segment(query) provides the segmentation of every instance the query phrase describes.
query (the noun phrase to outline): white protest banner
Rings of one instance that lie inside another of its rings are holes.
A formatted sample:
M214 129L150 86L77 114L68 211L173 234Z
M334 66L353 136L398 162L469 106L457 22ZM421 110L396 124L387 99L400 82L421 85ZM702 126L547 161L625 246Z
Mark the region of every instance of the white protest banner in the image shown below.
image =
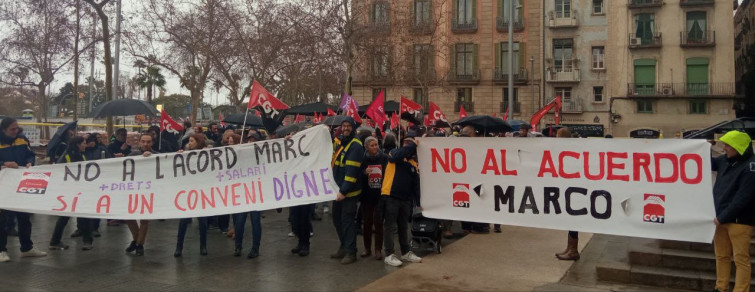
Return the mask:
M65 164L37 166L30 168L0 170L0 208L34 213L91 218L134 219L163 219L208 216L287 207L334 200L338 191L331 170L332 145L327 127L317 126L295 134L291 139L280 139L240 145L166 154L154 154L148 157L138 156Z
M641 237L702 242L711 242L714 232L715 211L713 206L710 158L710 144L702 140L629 140L607 139L501 138L423 138L419 144L418 155L420 167L423 215L433 218L579 231Z

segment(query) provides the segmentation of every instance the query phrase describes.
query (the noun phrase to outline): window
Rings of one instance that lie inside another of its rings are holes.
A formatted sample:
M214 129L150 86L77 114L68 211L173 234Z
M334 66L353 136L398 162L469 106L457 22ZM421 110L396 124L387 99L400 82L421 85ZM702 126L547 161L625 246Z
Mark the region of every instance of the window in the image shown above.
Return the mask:
M458 88L457 93L457 102L460 103L468 103L472 102L472 88Z
M571 72L573 68L573 39L554 39L553 42L554 67L556 72Z
M637 103L637 112L640 113L653 113L653 106L652 101L646 100L638 100Z
M605 69L604 59L605 55L604 57L605 50L603 46L598 46L600 47L592 47L592 68L595 69Z
M642 13L634 16L635 24L635 38L639 38L642 45L648 45L653 44L654 38L655 29L654 24L654 14Z
M372 60L372 75L376 77L388 77L389 55L386 48L380 48L382 49L377 49L374 53Z
M560 96L563 103L571 102L572 98L572 88L570 87L557 87L556 86L555 91L556 96Z
M499 67L504 74L508 74L509 66L508 49L509 47L508 42L502 42L500 45L500 62ZM519 61L520 57L519 58L520 48L520 42L513 42L513 52L514 56L513 61L513 71L516 75L520 67Z
M593 102L600 103L604 102L603 94L604 90L604 87L600 86L596 86L598 87L593 87Z
M571 5L571 0L555 0L555 4L556 18L571 18L571 12L572 14Z
M373 88L372 91L372 100L374 101L381 91L384 92L384 100L387 100L387 92L386 88Z
M502 101L501 112L507 112L509 103L508 93L508 88L504 87L503 90L503 97ZM513 95L513 105L514 103L513 112L516 113L520 113L520 107L518 97L518 88L514 88Z
M688 95L707 95L710 93L709 78L709 59L705 58L690 58L686 60L686 89Z
M474 16L475 14L473 2L475 2L478 0L458 0L456 9L457 13L456 17L458 24L472 24L474 20Z
M592 13L597 15L601 15L605 13L604 11L603 0L593 0L592 3Z
M454 47L456 47L456 76L469 76L474 75L474 71L476 66L474 63L474 49L475 45L470 43L465 44L458 44Z
M433 65L432 54L432 46L428 44L421 44L419 45L414 45L412 54L413 58L413 62L414 72L417 74L429 74L434 69Z
M424 108L428 108L428 101L427 92L422 88L413 88L413 101L419 104Z
M694 100L690 101L690 114L706 114L707 112L707 105L706 101L702 100Z
M389 22L389 12L390 6L389 2L385 1L379 1L373 3L373 7L372 11L371 16L373 23L380 24L384 24Z
M686 33L688 42L697 43L703 42L705 40L706 32L706 12L702 11L694 11L690 12L687 12Z
M413 8L414 13L413 17L414 25L418 26L422 26L431 23L431 16L432 10L431 5L431 1L427 0L415 0Z
M503 19L505 23L508 23L509 17L509 11L511 7L511 1L514 1L514 10L513 8L514 21L516 22L520 21L521 17L522 9L521 0L503 0L499 1L499 10L499 16Z

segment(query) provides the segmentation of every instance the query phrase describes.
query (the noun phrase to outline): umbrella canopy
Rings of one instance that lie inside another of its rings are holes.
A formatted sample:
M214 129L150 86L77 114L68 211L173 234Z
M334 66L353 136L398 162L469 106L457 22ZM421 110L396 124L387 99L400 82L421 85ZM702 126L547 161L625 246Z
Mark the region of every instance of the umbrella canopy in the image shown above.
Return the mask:
M245 113L238 113L236 114L232 114L224 118L223 122L241 125L245 123L246 126L255 127L263 127L264 125L261 117L251 113L246 113L246 123L245 120Z
M293 115L298 114L310 116L314 115L314 113L327 114L328 109L335 111L339 108L322 102L316 102L314 103L305 104L292 107L286 110L286 114L290 114Z
M57 153L54 153L59 145L63 142L67 142L66 140L68 139L67 132L70 130L76 131L78 121L72 121L74 122L66 123L59 127L47 145L47 149L46 152L48 157L52 157Z
M507 120L505 121L504 121L507 125L511 127L514 131L518 131L521 125L529 125L529 123L525 121L521 120Z
M100 118L114 116L128 116L145 114L146 115L155 116L159 114L155 107L144 101L131 99L116 99L118 100L113 100L100 105L91 112L90 117L96 118Z
M491 132L508 132L513 130L510 126L505 123L502 119L490 116L484 115L473 115L461 119L455 122L454 125L465 126L472 126L481 131L490 133Z
M283 137L291 133L298 132L308 128L312 127L314 124L310 122L299 122L301 123L296 123L276 129L275 134L279 137Z
M340 115L336 116L329 116L323 120L322 124L324 125L331 126L340 126L343 122L345 120L349 117L341 115Z

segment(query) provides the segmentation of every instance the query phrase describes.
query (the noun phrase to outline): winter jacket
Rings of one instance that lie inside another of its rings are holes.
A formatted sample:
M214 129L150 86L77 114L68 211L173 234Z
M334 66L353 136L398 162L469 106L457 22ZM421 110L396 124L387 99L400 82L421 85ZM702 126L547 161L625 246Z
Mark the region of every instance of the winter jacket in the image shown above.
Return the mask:
M129 145L125 150L121 150L121 146L126 142L121 142L117 140L113 140L108 146L108 151L111 155L120 154L124 154L122 155L127 156L129 155L131 151L131 147Z
M65 153L65 154L60 157L57 162L59 164L69 163L76 162L87 161L87 156L83 153L78 151L78 149L68 149Z
M87 147L84 153L84 154L87 158L87 160L97 160L102 159L111 158L112 156L109 151L104 145L100 144L97 144L93 147Z
M6 162L16 162L21 167L22 167L30 163L35 165L35 154L31 149L29 140L24 135L19 135L14 138L9 137L0 132L0 166Z
M386 168L381 192L383 196L389 196L393 198L413 201L418 207L420 195L419 188L419 176L417 162L411 158L416 154L416 144L410 144L409 146L398 148L391 151L389 158L389 162Z
M381 151L379 151L375 156L371 156L365 152L364 162L362 164L361 170L362 194L359 198L363 204L371 204L369 205L377 204L380 198L384 172L388 163L388 156Z
M732 159L728 159L725 154L713 159L712 169L717 172L717 177L713 189L714 204L717 218L720 224L733 223L751 225L755 225L755 182L755 158L751 145L743 154Z
M344 142L341 144L342 150L337 151L338 154L335 160L333 170L335 181L339 187L339 192L347 197L351 197L358 196L361 192L361 184L359 183L361 166L364 159L365 150L361 141L357 138L353 136L339 139Z

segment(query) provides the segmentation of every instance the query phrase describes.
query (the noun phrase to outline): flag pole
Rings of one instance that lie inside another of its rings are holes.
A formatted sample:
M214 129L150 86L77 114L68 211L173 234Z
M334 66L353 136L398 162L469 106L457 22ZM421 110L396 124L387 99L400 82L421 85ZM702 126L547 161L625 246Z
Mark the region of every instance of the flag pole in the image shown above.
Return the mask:
M244 131L246 126L246 122L249 110L248 106L245 113L244 120L242 126L241 137L242 141L244 138Z
M162 148L161 149L162 137L162 132L163 132L161 128L159 135L159 143L158 150L159 152ZM161 123L162 125L162 122Z

